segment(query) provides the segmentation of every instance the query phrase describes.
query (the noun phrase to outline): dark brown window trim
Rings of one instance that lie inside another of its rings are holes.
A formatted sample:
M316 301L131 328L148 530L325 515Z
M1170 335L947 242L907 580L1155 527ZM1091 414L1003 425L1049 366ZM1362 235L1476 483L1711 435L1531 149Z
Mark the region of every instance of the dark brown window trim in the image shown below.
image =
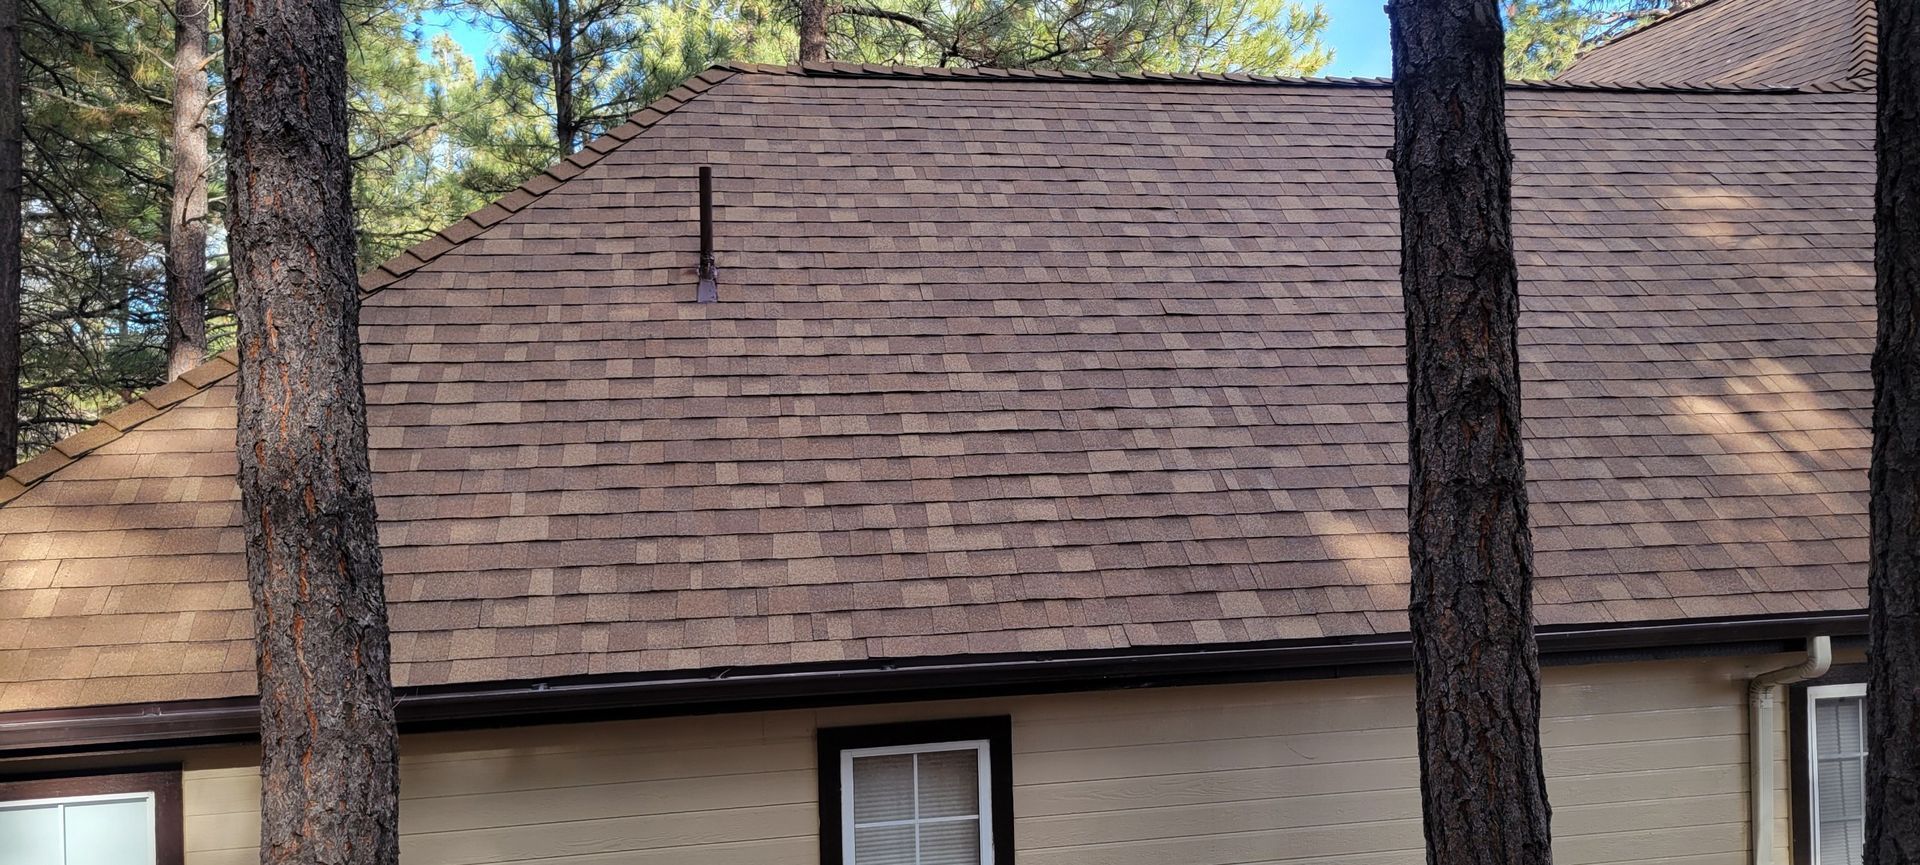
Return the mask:
M104 770L96 772L0 777L0 802L151 792L154 796L155 840L156 865L184 865L183 817L180 768L176 766L149 766L127 769Z
M821 865L840 865L843 861L841 814L840 755L843 750L963 741L986 740L989 744L992 819L991 834L995 865L1014 865L1014 816L1012 790L1011 717L999 716L818 729L817 734L817 760L820 854Z
M1792 864L1809 865L1814 859L1811 847L1810 733L1806 721L1808 710L1808 689L1815 686L1864 683L1868 681L1868 664L1836 665L1823 676L1788 686L1789 781L1790 785Z

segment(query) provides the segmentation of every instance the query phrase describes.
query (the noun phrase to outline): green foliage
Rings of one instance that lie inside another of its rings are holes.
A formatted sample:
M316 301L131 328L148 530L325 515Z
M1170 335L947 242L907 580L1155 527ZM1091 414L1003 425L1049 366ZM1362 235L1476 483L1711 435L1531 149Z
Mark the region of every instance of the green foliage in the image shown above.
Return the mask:
M487 202L483 195L459 181L465 146L458 136L462 128L457 118L483 107L473 62L444 34L428 42L415 10L401 5L384 5L350 18L347 44L350 81L349 105L359 259L363 270L376 266Z
M1506 29L1506 72L1510 79L1550 79L1566 69L1584 51L1603 42L1616 38L1673 10L1693 4L1684 0L1510 0L1503 7Z
M354 193L361 265L369 269L524 181L688 78L722 60L785 63L797 55L796 0L346 0ZM173 22L167 0L17 0L22 3L27 129L23 291L23 438L29 455L164 380L164 237L168 204ZM1328 15L1294 0L849 0L834 18L833 49L839 59L924 65L1034 66L1066 69L1315 73L1332 58L1320 39ZM210 334L216 351L232 344L231 281L225 258L222 70L216 21L209 266ZM455 10L498 35L496 49L480 63L422 20Z
M611 126L638 108L645 73L633 57L640 37L639 17L644 0L471 0L479 21L499 32L500 44L489 58L496 69L485 79L488 95L508 109L510 117L537 128L543 123L549 134L549 153L564 155L578 148L582 131Z
M1212 71L1309 75L1320 71L1332 58L1319 39L1328 19L1321 6L1305 7L1288 0L857 0L837 6L830 35L832 57L848 61L931 66L977 66L1089 70Z
M119 0L35 0L23 9L27 120L22 345L23 444L30 453L72 432L165 379L163 242L169 195L168 146L173 22L167 5ZM362 264L371 267L484 203L483 197L458 183L455 168L461 148L444 134L447 117L461 110L450 91L476 101L473 65L447 41L424 56L417 8L379 3L349 6L352 136ZM211 333L216 351L231 343L231 281L225 270L222 193L225 185L219 138L221 75L217 63L212 72L216 100L212 174Z
M1506 74L1512 79L1550 79L1571 64L1585 43L1586 34L1598 24L1597 18L1583 6L1578 6L1571 0L1535 0L1535 2L1513 2L1506 7Z
M798 45L790 25L760 0L469 0L468 15L499 34L500 44L489 58L491 68L471 86L452 80L447 92L460 95L461 110L449 117L459 148L459 181L469 190L487 196L503 194L710 65L725 60L786 61Z
M1311 75L1319 73L1332 59L1332 52L1319 39L1330 20L1322 5L1306 7L1287 0L1240 0L1207 7L1203 4L1196 22L1200 25L1166 46L1164 52L1142 68L1160 71L1215 71L1266 74Z
M476 85L452 67L442 71L447 98L460 107L446 116L461 186L486 198L506 192L679 83L719 61L789 62L797 53L794 0L466 0L465 14L499 34L500 42ZM1312 75L1331 61L1331 52L1319 41L1329 19L1323 8L1285 0L860 0L837 6L832 37L834 57L858 62L1108 70L1219 71Z
M165 91L170 75L163 50L171 45L171 20L145 9L103 0L40 0L22 7L25 130L22 259L22 445L29 453L65 435L163 377L163 275L155 242L163 227L168 179L162 146L168 127Z
M770 63L788 63L798 50L797 34L772 6L754 0L656 0L641 10L637 52L643 81L639 95L641 104L653 101L692 76L724 60Z

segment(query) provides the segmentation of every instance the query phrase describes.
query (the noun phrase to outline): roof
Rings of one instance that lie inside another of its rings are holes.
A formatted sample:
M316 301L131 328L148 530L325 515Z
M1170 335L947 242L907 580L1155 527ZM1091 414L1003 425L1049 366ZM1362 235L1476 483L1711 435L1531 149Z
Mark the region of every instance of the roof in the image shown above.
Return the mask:
M1589 50L1558 78L1564 82L1695 81L1737 85L1804 85L1861 79L1873 73L1877 50L1877 15L1873 0L1705 0Z
M909 72L827 67L716 69L533 182L368 277L362 332L373 458L399 686L947 655L1356 638L1406 630L1404 383L1388 89L1376 84ZM1864 609L1871 291L1872 93L1538 85L1509 94L1538 619L1544 624L1647 622ZM232 363L219 359L14 473L0 499L0 708L12 710L244 696L254 687L234 463ZM714 168L721 302L694 303L697 167Z

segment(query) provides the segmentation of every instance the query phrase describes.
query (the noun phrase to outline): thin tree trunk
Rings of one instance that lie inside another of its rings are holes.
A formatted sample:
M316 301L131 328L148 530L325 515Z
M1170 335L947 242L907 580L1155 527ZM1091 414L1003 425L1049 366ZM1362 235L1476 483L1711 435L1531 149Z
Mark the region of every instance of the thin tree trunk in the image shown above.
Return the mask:
M573 92L574 85L573 30L571 0L556 0L556 29L558 36L552 77L554 82L556 133L562 156L573 154L578 146L579 131Z
M240 366L237 440L248 575L254 608L261 737L261 863L265 864L395 865L398 859L396 750L387 621L368 460L366 419L357 333L359 309L351 212L343 16L338 0L253 0L228 4L225 25L230 110L227 139Z
M209 100L207 62L211 0L175 0L176 23L173 68L171 149L173 165L166 252L168 375L173 379L205 359L207 347L206 308L206 259L209 169L207 108Z
M1543 865L1550 862L1549 815L1539 744L1539 685L1531 606L1532 561L1521 440L1521 400L1517 353L1518 298L1510 213L1511 157L1504 127L1503 36L1495 0L1393 0L1389 6L1393 55L1395 137L1393 159L1401 217L1401 274L1406 317L1410 470L1408 511L1412 578L1410 620L1414 642L1422 802L1428 862L1437 865Z
M23 130L18 3L14 0L0 0L0 473L12 468L17 461L19 420L21 264L22 222L22 144Z
M1910 865L1920 861L1920 11L1913 3L1880 0L1877 146L1876 245L1877 343L1872 365L1875 393L1870 473L1869 654L1870 673L1867 697L1866 837L1862 861L1868 865Z
M828 18L827 0L800 0L799 48L798 55L799 62L824 62L829 59L827 38Z

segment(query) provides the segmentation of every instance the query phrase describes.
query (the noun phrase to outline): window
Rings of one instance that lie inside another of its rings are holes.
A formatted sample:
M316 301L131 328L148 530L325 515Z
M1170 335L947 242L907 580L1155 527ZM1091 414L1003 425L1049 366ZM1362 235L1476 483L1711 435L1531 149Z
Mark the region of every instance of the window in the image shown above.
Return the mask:
M10 865L155 865L153 798L151 793L141 793L24 801L0 804L0 860Z
M987 764L988 742L973 741L841 751L842 843L851 865L991 865L991 807L988 793L991 773Z
M1010 720L1004 717L828 729L819 731L822 865L1012 865L1010 754Z
M178 865L181 861L178 773L174 772L142 772L107 775L93 775L0 781L0 863L7 865Z
M1864 842L1865 684L1838 684L1809 687L1806 696L1808 743L1809 830L1813 865L1859 865Z

